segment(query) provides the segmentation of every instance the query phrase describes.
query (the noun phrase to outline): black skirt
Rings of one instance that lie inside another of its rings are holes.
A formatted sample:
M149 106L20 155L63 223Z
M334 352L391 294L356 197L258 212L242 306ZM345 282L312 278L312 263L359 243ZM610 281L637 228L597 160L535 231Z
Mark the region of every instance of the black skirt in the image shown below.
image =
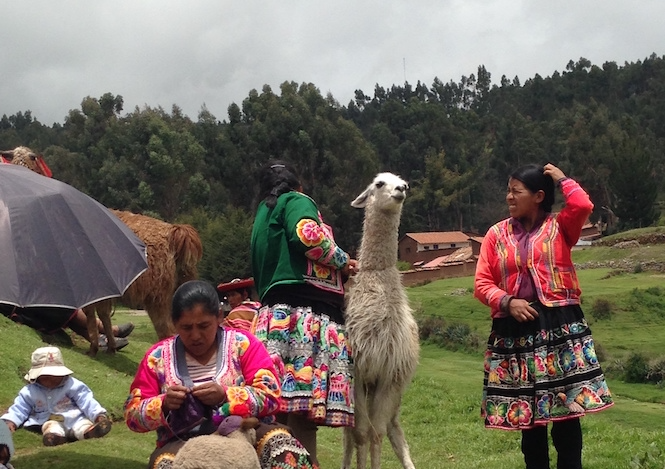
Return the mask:
M597 358L590 329L579 305L549 308L537 302L531 305L540 313L535 321L519 322L512 317L494 319L485 355L483 396L481 410L486 427L513 430L529 429L537 425L546 425L548 421L577 418L588 412L600 411L611 406L613 401Z

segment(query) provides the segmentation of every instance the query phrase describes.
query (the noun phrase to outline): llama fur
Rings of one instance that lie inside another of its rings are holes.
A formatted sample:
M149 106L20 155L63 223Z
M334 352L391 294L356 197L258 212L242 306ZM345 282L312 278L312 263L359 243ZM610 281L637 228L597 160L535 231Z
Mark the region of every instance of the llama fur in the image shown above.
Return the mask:
M254 418L241 419L237 416L229 416L220 426L218 433L195 437L189 440L185 444L177 453L173 462L173 469L261 469L260 462L255 448L256 440L256 434L255 427L259 424L258 419ZM230 419L236 419L240 422L231 424L237 428L229 433L220 429Z
M171 299L174 292L182 283L197 278L197 265L202 256L202 246L199 235L192 226L184 224L171 224L154 218L125 211L110 210L123 222L145 243L147 255L148 269L131 284L120 300L123 304L132 308L145 309L160 340L175 334L175 329L171 320ZM95 318L95 312L102 322L108 342L107 353L114 353L116 349L115 339L113 336L111 318L114 300L103 300L82 308L86 315L88 332L90 339L89 355L95 356L98 351L98 331Z
M419 345L418 328L397 268L398 232L403 204L408 184L393 173L379 173L367 188L350 205L365 209L362 240L358 256L358 271L348 292L346 310L346 331L354 361L355 401L355 427L344 429L344 444L343 469L350 469L353 451L355 447L358 469L365 469L369 449L371 469L380 469L381 446L383 437L387 435L395 453L404 469L414 469L408 445L399 422L399 417L402 395L414 375L419 359Z
M198 278L197 265L202 258L203 250L201 240L196 230L189 224L171 224L154 218L125 211L110 210L123 222L145 243L147 255L148 269L131 284L120 300L127 307L145 309L151 320L160 340L172 335L176 332L171 320L171 299L175 290L183 283Z
M98 316L103 326L104 332L107 338L107 353L114 354L117 348L115 338L113 333L111 317L113 312L113 299L106 299L81 308L86 315L88 335L90 343L88 354L93 357L98 353L99 347L99 333L97 325L96 318Z
M42 156L36 153L29 148L24 146L19 146L12 150L6 150L0 151L0 160L4 163L8 163L23 166L39 174L49 177L51 176L50 170L44 161Z

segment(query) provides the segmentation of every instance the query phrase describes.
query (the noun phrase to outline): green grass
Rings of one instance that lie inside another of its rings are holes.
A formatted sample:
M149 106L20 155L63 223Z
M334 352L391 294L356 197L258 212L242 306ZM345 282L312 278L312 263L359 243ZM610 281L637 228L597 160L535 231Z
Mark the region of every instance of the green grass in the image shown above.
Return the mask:
M471 353L453 352L424 344L417 373L404 397L401 418L416 468L511 469L523 467L519 444L519 433L485 430L479 415L482 380L482 351ZM76 336L73 345L61 345L67 366L74 370L76 376L92 388L97 398L109 411L115 422L111 433L103 439L83 441L52 448L42 446L40 436L20 429L14 436L17 453L13 462L18 469L98 469L107 468L144 469L155 442L155 435L130 433L122 421L122 408L135 370L144 353L156 338L148 317L119 309L114 318L115 324L130 320L137 324L127 347L112 357L101 352L95 360L85 355L87 344ZM628 468L633 457L644 457L652 444L665 455L665 389L656 385L626 384L611 376L608 381L617 404L606 411L582 418L584 437L584 465L585 469ZM584 296L583 308L588 311L595 298L608 299L615 307L611 319L591 320L594 336L608 357L604 365L635 350L653 357L663 356L662 345L665 341L665 319L662 311L656 310L660 296L644 297L647 289L663 285L662 277L650 273L611 275L609 269L579 270ZM418 313L442 317L448 323L467 323L484 341L489 331L490 323L488 310L472 297L473 278L468 277L438 281L409 289L409 295ZM10 405L22 385L32 351L43 344L38 334L26 327L17 325L0 316L0 360L4 372L0 390L0 412ZM319 432L319 457L324 469L339 468L342 456L342 433L340 429L321 428ZM400 467L387 441L384 445L382 469L396 469ZM656 456L659 465L635 467L665 467L665 456Z

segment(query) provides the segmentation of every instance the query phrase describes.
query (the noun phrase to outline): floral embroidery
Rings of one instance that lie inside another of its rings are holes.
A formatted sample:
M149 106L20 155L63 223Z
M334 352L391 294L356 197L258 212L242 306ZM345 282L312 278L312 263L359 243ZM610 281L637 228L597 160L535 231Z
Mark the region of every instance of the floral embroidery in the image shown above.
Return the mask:
M559 359L562 368L564 372L568 372L575 368L576 365L574 353L569 349L564 349L566 350L561 351Z
M515 427L522 425L528 425L531 420L532 416L532 412L527 402L523 401L518 401L511 404L507 414L507 418L511 425Z
M549 394L544 395L538 400L537 405L538 413L541 418L549 418L552 405L552 396Z
M318 246L325 238L325 233L321 229L320 225L316 221L309 219L301 219L296 226L296 232L301 242L308 247L313 246Z
M330 277L331 270L328 268L320 264L316 264L313 266L315 274L319 278L326 278Z

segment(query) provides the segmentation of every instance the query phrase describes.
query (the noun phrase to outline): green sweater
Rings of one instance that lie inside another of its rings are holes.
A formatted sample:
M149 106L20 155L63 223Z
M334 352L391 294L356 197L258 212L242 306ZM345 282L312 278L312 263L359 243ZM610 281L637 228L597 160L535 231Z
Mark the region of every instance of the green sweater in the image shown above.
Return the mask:
M263 200L259 205L253 227L251 241L252 267L255 285L260 298L263 299L268 290L277 285L309 284L320 289L340 294L344 293L340 270L349 262L349 255L336 245L331 228L324 224L315 202L309 197L301 193L293 191L278 196L276 207L268 208Z

